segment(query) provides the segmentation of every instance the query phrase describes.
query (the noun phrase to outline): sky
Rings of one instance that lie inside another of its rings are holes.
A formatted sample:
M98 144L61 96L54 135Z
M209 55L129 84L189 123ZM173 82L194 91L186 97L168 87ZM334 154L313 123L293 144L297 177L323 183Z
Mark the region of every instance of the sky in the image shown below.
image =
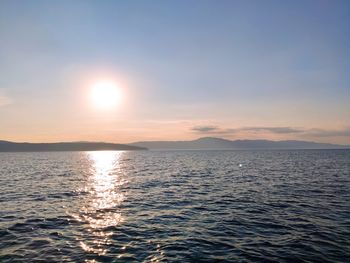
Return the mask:
M0 140L39 142L74 141L104 141L125 143L144 140L189 140L207 136L231 139L265 139L278 140L291 139L350 144L350 2L337 0L269 1L182 0L81 1L37 1L1 0L0 5ZM98 108L90 100L91 87L96 83L106 80L116 83L122 97L116 106L107 110Z

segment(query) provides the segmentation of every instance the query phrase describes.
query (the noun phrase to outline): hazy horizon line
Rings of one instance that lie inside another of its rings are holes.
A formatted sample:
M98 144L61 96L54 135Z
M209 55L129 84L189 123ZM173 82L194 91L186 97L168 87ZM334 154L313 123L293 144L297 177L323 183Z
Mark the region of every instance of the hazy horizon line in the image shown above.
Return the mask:
M194 139L182 140L171 140L167 139L163 140L156 139L150 140L137 140L129 142L122 142L91 140L84 140L62 141L45 141L47 142L39 141L41 142L35 141L36 142L28 141L16 141L4 139L0 139L0 142L18 143L39 144L72 143L94 143L115 144L129 145L131 144L143 142L190 142L202 139L208 138L215 139L219 139L229 141L262 141L279 142L288 141L303 142L323 144L327 144L343 146L350 146L350 144L337 143L327 142L321 142L313 140L295 139L286 139L276 140L263 138L255 139L244 138L228 139L223 137L209 136L201 136L203 137L198 137Z

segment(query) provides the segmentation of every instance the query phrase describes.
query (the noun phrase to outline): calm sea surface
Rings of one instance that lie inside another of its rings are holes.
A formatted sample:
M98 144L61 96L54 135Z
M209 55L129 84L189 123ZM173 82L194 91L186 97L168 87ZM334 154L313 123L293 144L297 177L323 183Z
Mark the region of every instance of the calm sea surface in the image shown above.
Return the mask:
M350 262L350 151L343 150L305 151L192 151L94 152L8 153L0 153L0 262L220 262Z

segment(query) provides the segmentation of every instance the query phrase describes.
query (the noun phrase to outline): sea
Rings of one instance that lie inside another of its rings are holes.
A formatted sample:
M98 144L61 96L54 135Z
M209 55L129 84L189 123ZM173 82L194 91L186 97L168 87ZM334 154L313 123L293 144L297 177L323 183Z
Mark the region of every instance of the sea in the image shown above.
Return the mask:
M246 151L120 151L0 153L0 262L235 262L350 262L350 150L268 150Z

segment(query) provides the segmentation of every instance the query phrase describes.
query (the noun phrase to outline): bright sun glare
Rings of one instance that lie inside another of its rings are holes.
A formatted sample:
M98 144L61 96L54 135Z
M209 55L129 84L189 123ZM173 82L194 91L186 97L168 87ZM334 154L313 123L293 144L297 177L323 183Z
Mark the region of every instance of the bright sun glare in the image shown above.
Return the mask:
M96 107L103 109L110 109L116 106L120 102L121 96L120 91L115 83L107 81L100 81L93 85L91 91L91 97L92 101Z

